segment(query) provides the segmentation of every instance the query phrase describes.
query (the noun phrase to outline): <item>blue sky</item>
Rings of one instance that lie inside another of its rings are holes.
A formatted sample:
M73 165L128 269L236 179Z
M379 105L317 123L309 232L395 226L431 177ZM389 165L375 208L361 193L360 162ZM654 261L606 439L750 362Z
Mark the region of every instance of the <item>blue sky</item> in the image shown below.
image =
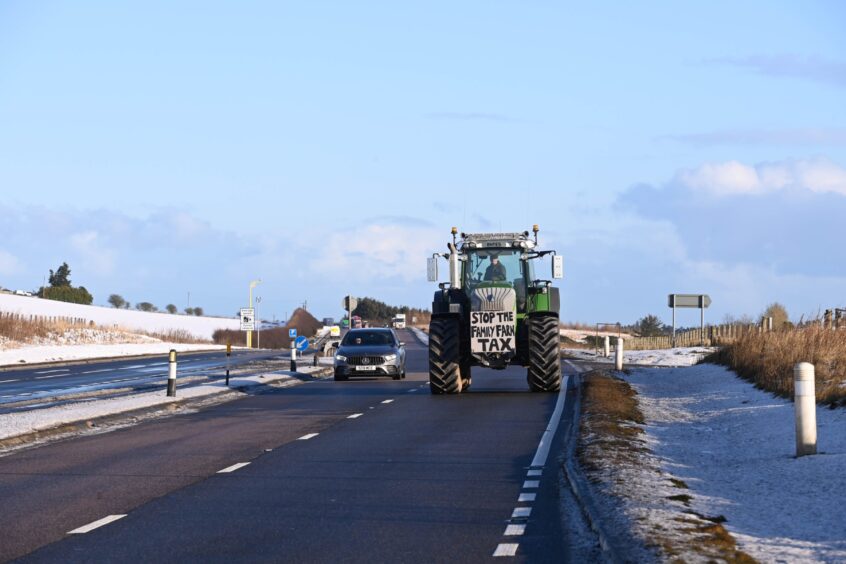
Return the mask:
M452 224L463 230L523 230L540 223L542 243L565 254L562 318L573 321L632 321L650 312L669 320L665 294L708 292L714 300L708 318L758 314L768 303L780 300L794 317L846 303L846 256L842 245L846 198L846 8L839 2L568 3L489 1L480 2L125 2L2 2L0 15L0 286L33 289L62 261L70 262L73 282L90 288L98 304L115 292L130 300L185 306L187 297L210 313L230 315L245 303L249 279L260 278L265 313L279 317L306 300L317 316L337 316L344 293L376 297L392 303L427 307L434 287L425 281L425 257L444 248Z

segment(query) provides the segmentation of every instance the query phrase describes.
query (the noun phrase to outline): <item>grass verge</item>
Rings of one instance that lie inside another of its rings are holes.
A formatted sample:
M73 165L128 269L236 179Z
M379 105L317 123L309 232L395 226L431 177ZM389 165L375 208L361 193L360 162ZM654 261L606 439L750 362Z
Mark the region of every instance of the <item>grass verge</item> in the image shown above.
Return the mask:
M697 514L690 509L694 494L684 482L663 471L660 460L649 450L645 435L645 419L639 408L636 393L627 383L602 370L585 374L582 390L582 411L579 442L577 450L578 460L595 489L618 500L633 524L634 533L648 546L658 551L661 560L669 562L718 561L733 563L750 563L756 561L737 548L735 541L722 524L725 520L723 516L710 517Z
M846 331L825 330L817 326L790 331L746 334L704 360L726 365L742 377L752 382L759 388L789 399L793 398L793 366L800 362L809 362L815 365L816 401L833 407L846 405Z

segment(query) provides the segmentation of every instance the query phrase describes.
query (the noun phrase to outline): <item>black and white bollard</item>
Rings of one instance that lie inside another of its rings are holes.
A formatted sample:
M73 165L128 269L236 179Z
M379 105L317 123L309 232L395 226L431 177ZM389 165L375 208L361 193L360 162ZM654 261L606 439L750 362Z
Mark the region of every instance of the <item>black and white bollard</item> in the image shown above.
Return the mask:
M315 352L313 356L313 366L316 367L318 366L318 355L316 351Z
M607 334L604 338L604 357L606 358L610 358L610 338Z
M615 368L618 372L623 370L623 352L624 346L622 337L617 337L616 341L615 354Z
M176 350L171 349L169 353L169 371L167 387L167 397L176 397L176 384L177 362L177 355Z
M796 439L796 457L817 454L817 435L815 389L815 367L812 363L803 362L794 365L794 396Z
M229 386L230 368L231 347L231 343L227 343L226 354L226 385Z
M290 372L296 372L297 368L296 360L297 354L297 349L292 347L291 352Z

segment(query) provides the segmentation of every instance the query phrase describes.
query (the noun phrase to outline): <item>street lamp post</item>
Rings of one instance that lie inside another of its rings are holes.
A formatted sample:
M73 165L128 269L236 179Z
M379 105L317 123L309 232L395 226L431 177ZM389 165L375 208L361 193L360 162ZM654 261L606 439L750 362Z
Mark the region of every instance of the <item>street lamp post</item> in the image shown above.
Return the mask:
M249 288L249 298L248 307L252 309L254 307L253 302L253 296L252 292L255 287L262 282L261 279L250 281ZM247 330L246 343L247 348L252 348L252 331Z
M257 334L257 348L261 349L260 348L260 331L261 323L259 314L258 309L258 304L261 303L261 296L256 296L255 300L256 302L256 310L255 315Z

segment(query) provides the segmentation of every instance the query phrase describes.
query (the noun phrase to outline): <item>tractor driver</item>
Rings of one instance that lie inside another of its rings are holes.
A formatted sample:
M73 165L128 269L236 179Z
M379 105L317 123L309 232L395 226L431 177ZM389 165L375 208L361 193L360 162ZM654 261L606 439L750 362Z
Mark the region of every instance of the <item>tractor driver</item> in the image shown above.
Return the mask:
M498 255L490 254L491 263L487 268L484 277L484 281L506 281L506 271L504 266L499 261Z

